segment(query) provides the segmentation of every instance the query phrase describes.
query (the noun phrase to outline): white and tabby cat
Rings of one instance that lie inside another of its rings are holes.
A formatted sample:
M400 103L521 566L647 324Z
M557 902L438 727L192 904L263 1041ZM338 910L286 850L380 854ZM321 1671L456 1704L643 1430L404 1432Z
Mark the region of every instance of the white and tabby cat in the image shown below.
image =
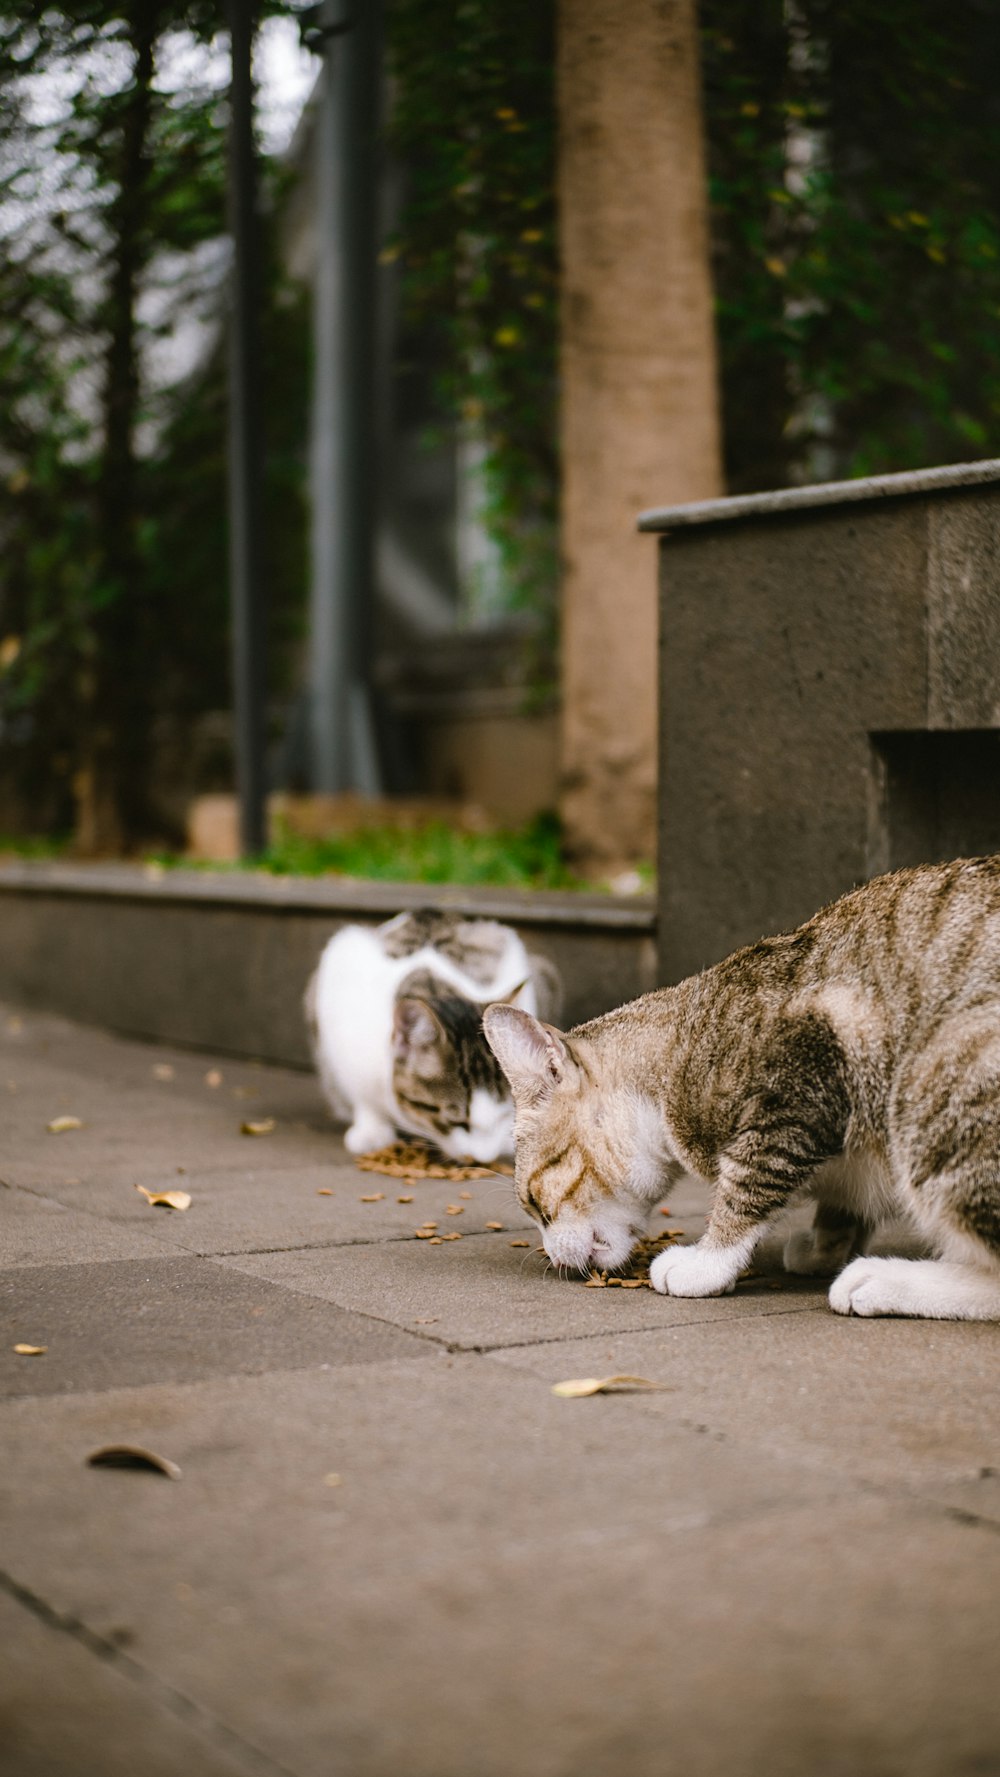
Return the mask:
M714 1206L702 1240L658 1255L651 1268L651 1282L663 1293L697 1298L731 1292L769 1219L801 1194L817 1200L813 1229L788 1241L784 1264L794 1272L837 1275L829 1302L841 1314L1000 1320L1000 856L899 871L850 892L793 932L749 946L702 973L563 1034L509 1006L485 1013L486 1034L512 1085L516 1110L516 1185L521 1201L543 1228L546 1252L558 1266L622 1266L642 1231L650 1208L685 1171L715 1186ZM923 1260L861 1256L878 1222L904 1212L940 1257Z
M506 1081L482 1035L483 1005L501 999L530 1013L555 1015L559 994L557 973L547 960L529 954L513 929L489 920L472 920L430 908L400 915L377 928L345 926L328 942L307 990L306 1003L317 1066L325 1095L334 1112L351 1118L344 1142L354 1154L382 1148L402 1132L426 1137L448 1155L488 1162L513 1149L513 1109Z

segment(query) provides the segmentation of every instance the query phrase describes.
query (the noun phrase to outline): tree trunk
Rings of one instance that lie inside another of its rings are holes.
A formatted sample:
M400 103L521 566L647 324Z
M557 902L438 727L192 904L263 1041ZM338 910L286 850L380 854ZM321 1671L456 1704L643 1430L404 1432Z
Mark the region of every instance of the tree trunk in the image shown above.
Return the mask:
M722 486L695 0L560 0L558 60L560 134L559 189L563 273L561 363L563 602L563 816L572 852L591 868L612 869L653 854L655 829L657 601L655 543L636 534L636 516L643 507L715 496Z
M144 621L141 557L136 538L135 435L140 395L136 308L140 276L149 251L145 236L146 194L156 41L161 22L159 4L135 0L128 14L128 36L133 59L133 82L122 98L118 127L117 191L107 213L112 240L106 313L107 344L102 395L104 437L98 497L102 600L93 623L93 656L82 686L83 713L79 765L74 782L77 806L76 851L83 856L116 854L141 833L145 805L151 684L142 641Z

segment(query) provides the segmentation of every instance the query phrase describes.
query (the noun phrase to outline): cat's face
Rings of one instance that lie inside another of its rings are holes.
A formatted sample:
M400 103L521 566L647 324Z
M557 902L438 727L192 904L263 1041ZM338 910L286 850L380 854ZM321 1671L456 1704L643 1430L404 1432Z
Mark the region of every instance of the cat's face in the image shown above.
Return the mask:
M584 1271L591 1266L613 1270L622 1266L645 1231L650 1204L662 1193L658 1182L651 1192L639 1149L641 1114L634 1103L616 1094L599 1092L569 1039L521 1010L505 1006L488 1007L482 1019L486 1036L512 1088L515 1107L515 1186L521 1204L542 1228L545 1251L555 1265Z
M449 1156L488 1163L513 1150L513 1106L503 1080L483 1040L479 1007L459 996L443 995L429 998L408 996L397 1000L394 1010L392 1053L392 1086L402 1122L409 1132L425 1136Z

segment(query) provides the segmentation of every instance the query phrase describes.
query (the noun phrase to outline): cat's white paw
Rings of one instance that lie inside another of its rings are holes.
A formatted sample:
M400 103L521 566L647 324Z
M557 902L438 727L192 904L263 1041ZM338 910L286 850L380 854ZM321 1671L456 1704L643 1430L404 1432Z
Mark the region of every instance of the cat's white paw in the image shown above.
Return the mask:
M664 1294L688 1297L705 1297L731 1293L735 1287L735 1280L743 1266L742 1252L732 1248L706 1248L700 1243L693 1246L673 1246L657 1256L652 1262L649 1275L654 1289Z
M394 1125L386 1120L367 1112L361 1112L345 1133L344 1138L345 1145L351 1154L363 1154L377 1151L393 1143L397 1137Z
M866 1317L893 1316L940 1319L1000 1320L1000 1278L972 1267L943 1261L890 1258L857 1258L839 1275L829 1292L829 1304L836 1312Z

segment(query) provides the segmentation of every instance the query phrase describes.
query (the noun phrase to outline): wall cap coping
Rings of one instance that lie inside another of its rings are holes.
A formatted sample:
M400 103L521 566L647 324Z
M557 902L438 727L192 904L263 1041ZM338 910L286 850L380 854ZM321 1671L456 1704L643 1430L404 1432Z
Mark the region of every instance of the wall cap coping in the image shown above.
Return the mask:
M917 497L938 492L947 492L1000 482L1000 459L986 459L967 463L741 495L645 510L638 515L638 529L642 532L666 532L683 527L707 525L891 498Z
M618 896L584 892L473 887L450 884L373 882L343 878L313 878L238 871L163 870L154 865L56 863L13 860L0 864L0 895L52 895L119 902L133 901L167 905L200 906L269 914L316 913L333 919L386 918L399 911L436 904L473 917L493 918L530 927L654 934L657 919L653 896Z

